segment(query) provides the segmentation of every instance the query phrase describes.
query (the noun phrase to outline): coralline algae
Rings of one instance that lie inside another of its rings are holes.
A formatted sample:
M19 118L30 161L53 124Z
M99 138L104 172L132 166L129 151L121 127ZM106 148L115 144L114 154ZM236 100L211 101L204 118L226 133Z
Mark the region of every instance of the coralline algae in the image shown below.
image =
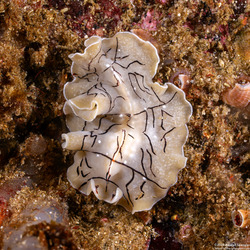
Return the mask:
M164 85L152 81L158 67L159 59L156 48L149 42L145 42L134 34L127 32L121 32L110 38L102 38L94 36L85 41L86 50L83 54L78 53L69 55L73 62L71 70L75 80L67 83L64 88L64 94L66 101L64 108L68 127L71 132L62 135L64 142L62 147L68 149L77 151L74 159L74 163L68 170L67 176L72 186L88 196L92 190L98 199L111 203L121 205L133 213L139 211L151 209L154 204L165 196L170 186L176 182L178 173L186 164L186 159L183 152L183 146L186 140L188 132L186 125L190 118L192 112L192 108L185 98L184 92L169 82Z

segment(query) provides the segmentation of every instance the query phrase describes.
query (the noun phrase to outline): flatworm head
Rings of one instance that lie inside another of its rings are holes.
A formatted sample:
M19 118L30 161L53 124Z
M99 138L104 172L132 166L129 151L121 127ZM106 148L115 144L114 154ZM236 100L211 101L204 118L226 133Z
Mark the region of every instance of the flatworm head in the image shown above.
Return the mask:
M154 204L165 196L170 186L176 182L179 170L185 166L186 162L183 151L183 146L186 140L188 132L186 125L192 113L192 108L185 98L184 92L169 82L164 85L151 81L158 68L159 59L156 48L150 43L142 40L133 33L121 32L110 38L102 38L94 36L85 41L86 48L83 54L78 53L69 55L73 62L72 69L73 81L65 84L64 91L66 102L64 108L68 127L71 132L62 135L64 142L61 147L77 151L74 158L74 164L69 168L67 173L68 179L74 188L87 195L93 191L98 199L111 203L121 205L133 213L139 211L151 209Z

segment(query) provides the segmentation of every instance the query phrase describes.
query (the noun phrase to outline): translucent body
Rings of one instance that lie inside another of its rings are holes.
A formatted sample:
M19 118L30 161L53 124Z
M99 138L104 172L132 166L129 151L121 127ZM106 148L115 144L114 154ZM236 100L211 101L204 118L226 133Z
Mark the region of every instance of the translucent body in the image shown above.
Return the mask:
M85 42L86 48L83 54L77 53L69 56L73 62L72 67L73 81L66 84L64 88L64 95L66 99L64 109L67 119L67 126L71 132L61 136L64 140L63 147L72 150L76 150L75 162L68 170L68 178L74 188L88 195L92 190L97 198L112 203L121 205L133 213L137 211L148 210L159 200L165 196L169 187L175 183L177 179L178 171L185 166L186 162L183 152L183 147L188 133L186 125L192 113L192 108L185 98L184 92L170 83L163 85L151 81L158 67L159 59L156 48L150 43L142 40L132 33L122 32L109 39L97 37L92 37Z

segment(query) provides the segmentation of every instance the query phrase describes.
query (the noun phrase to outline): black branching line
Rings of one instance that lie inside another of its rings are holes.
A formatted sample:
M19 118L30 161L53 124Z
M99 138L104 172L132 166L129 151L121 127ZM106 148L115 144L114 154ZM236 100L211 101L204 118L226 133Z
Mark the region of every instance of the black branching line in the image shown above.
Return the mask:
M123 68L124 69L128 69L132 64L137 63L140 65L146 65L137 60L136 60L130 63L126 66L124 66L119 63L116 62L116 61L112 64L115 64Z
M122 125L120 124L114 124L110 125L104 132L98 134L98 135L102 135L107 133L112 127Z
M163 138L164 140L163 152L166 153L166 151L167 141L165 137ZM162 139L161 140L162 142Z
M134 74L140 76L142 79L142 84L145 89L148 90L148 94L153 95L149 92L150 90L146 85L145 87L144 80L145 82L144 78L145 80L144 75L140 74L136 72L134 72Z
M92 143L91 147L93 147L96 141L97 137L97 135L93 135L94 131L90 131L90 137L93 138L94 136L94 139Z
M152 153L155 155L156 155L154 151L153 145L149 136L144 132L143 133L147 138L149 142L151 149Z
M112 68L114 71L115 72L122 78L122 74L113 67Z
M147 175L144 165L143 161L144 159L144 152L143 148L139 148L141 149L142 156L141 157L141 165L145 175L146 177Z
M153 129L155 126L155 120L154 109L151 109L152 113L153 123Z
M108 52L112 49L110 47L106 52L101 55L100 56L98 60L98 64L99 63L101 58L103 57L101 56L107 57Z
M140 86L137 76L136 72L134 73L129 72L128 74L130 81L132 81L130 76L133 75L135 79L136 83L141 91L142 91L150 95L152 94L146 90L145 90Z
M137 93L135 89L136 89L134 86L129 74L128 74L131 87L134 92L139 99L142 99L138 93ZM145 101L144 98L143 100Z
M144 110L139 112L135 114L134 113L134 117L136 115L141 115L139 114L145 113L145 127L143 133L146 132L147 128L148 120L148 114L146 110Z
M123 139L119 150L119 152L122 160L123 155L122 157L122 148L125 142L126 138L126 130L123 129L122 131L124 136L123 135Z
M132 135L128 133L129 136L133 139L135 139Z
M100 85L103 90L108 97L109 98L110 106L109 111L108 111L109 113L112 107L112 97L106 89L104 88L102 83L100 81ZM99 87L98 89L100 90Z
M82 131L84 131L86 127L87 123L88 122L84 121L84 127L83 125Z
M166 103L162 101L156 93L153 88L152 86L151 89L158 100L160 102L164 104Z
M160 140L161 142L163 138L165 138L166 135L174 130L176 127L174 127L172 128L166 132L164 134Z
M84 158L82 158L79 166L77 166L76 170L78 177L81 172L81 176L84 178L88 175L90 174L88 173L84 175L83 171L81 170L79 174L79 168L82 167L83 159Z
M130 56L128 55L120 57L116 57L116 59L120 59L121 60L126 58Z
M164 110L160 110L162 111L162 117L164 112L166 114L171 117L172 117L174 116L170 114Z
M82 142L82 145L80 150L83 150L85 139L88 135L84 135Z
M139 115L144 113L145 112L147 111L145 109L139 112L134 114L135 115Z
M91 64L93 61L98 55L101 51L101 47L98 52L91 60L88 64L87 70L86 68L84 68L81 64L81 68L86 71L90 71L90 68ZM85 53L86 53L86 52L85 51Z
M80 77L77 73L73 73L74 78L75 77L78 77L79 79L83 79L83 78L89 82L91 82L89 79L84 77L85 76ZM88 73L91 74L93 73Z
M92 179L100 179L106 181L107 181L107 180L103 177L93 177L89 178L86 182L84 182L76 189L79 190L85 185ZM119 185L114 182L110 180L108 180L109 183L111 183L116 186L116 187L120 189ZM127 198L126 198L124 194L123 193L123 197L127 202L129 205L129 202Z
M87 160L87 157L85 157L85 161L86 165L90 170L92 168L89 164Z
M161 107L167 104L173 100L177 93L176 91L171 98L170 99L170 100L165 103L164 103L157 105L149 107L146 109L150 109L152 110L153 124L153 128L155 125L155 117L153 109ZM145 112L146 114L145 128L143 132L143 133L146 132L147 128L148 118L148 114L146 110L143 110L139 112L134 114L135 115L139 115ZM162 117L161 122L161 127L164 131L165 130L163 126L163 113L167 114L168 116L172 117L174 116L170 114L164 110L161 110ZM127 126L131 127L132 128L128 123Z
M164 133L163 137L159 140L162 141L164 138L164 145L163 150L165 154L166 147L167 145L167 141L165 137L168 133L172 132L176 127L173 127L173 128Z
M167 104L171 102L174 98L176 96L177 92L175 92L171 99L167 102L165 103Z
M107 181L111 178L110 170L113 162L114 162L114 159L116 154L119 150L119 136L117 136L117 148L113 155L111 160L110 161L108 170L106 174L106 180ZM107 190L107 182L106 181L106 190Z
M164 110L161 109L161 127L164 131L165 129L163 125L164 123L164 113L171 117L172 117L174 116L170 114Z
M94 85L86 91L82 93L81 94L81 95L86 94L88 95L93 88L96 88L97 84Z
M144 193L143 188L146 183L146 181L144 181L140 187L140 189L143 193L144 196ZM141 198L143 197L142 195Z
M82 170L81 169L81 174L83 178L84 178L90 174L91 173L84 174Z
M106 193L107 191L109 182L107 181L109 180L106 180L105 191ZM112 200L114 197L112 193L112 195Z
M101 51L101 46L98 52L91 60L88 65L88 71L90 71L90 67L95 58L96 58Z
M83 157L80 163L80 167L82 167L83 159Z
M113 155L111 160L110 161L108 170L107 170L105 178L106 178L106 187L105 189L107 193L107 188L109 179L111 178L110 170L114 159L117 152L118 152L119 148L119 136L117 136L117 148Z
M99 93L99 95L101 95L105 97L106 97L106 95L102 93ZM97 95L96 93L95 97Z
M148 120L148 113L145 109L146 118L145 123L145 127L143 133L146 132L147 128Z
M152 168L153 164L152 156L150 152L146 149L147 152L149 156L150 160L150 168L151 172L154 176L155 177L157 176L155 175Z
M77 172L78 177L79 175L79 168L82 167L82 163L83 159L82 159L79 166L77 166L76 170Z
M114 59L112 63L106 68L102 71L102 73L106 72L108 70L112 67L112 69L116 72L117 72L113 66L113 65L117 65L125 69L128 69L132 64L136 63L140 65L146 65L137 60L131 62L126 66L122 65L116 61L118 60L116 59L120 59L121 60L126 58L130 56L128 55L126 55L121 57L117 57L118 50L119 44L118 38L116 36L116 45ZM107 52L106 53L101 55L102 56L106 56ZM113 86L115 87L119 86L117 85ZM110 48L108 51L109 51L112 49ZM100 59L99 57L98 64Z
M118 87L119 85L119 80L114 73L113 75L117 82L116 85L112 86L113 87ZM114 71L115 72L121 76L121 75L118 71L117 72L113 66L112 68Z
M114 153L113 152L112 160L111 158L109 166L111 166L115 159L115 156L116 154L119 150L119 136L117 136L117 147Z
M135 200L136 200L140 199L144 197L145 193L143 190L144 184L145 186L146 181L144 181L140 187L140 189L142 193L142 194L135 198Z
M163 187L160 185L155 181L151 179L147 176L144 175L144 174L128 165L122 162L116 161L118 160L113 160L116 163L123 166L128 168L129 169L130 169L141 176L146 178L147 180L151 182L157 186L162 189L168 189L168 187ZM91 151L85 150L85 152L91 153L93 154L100 155L104 157L110 159L108 160L112 160L113 159L112 158L100 152ZM150 154L148 151L147 152Z
M116 43L115 54L114 59L111 65L110 65L101 72L103 73L105 72L112 67L113 69L112 65L116 62L118 49L118 39L116 36ZM106 56L107 53L103 54ZM108 51L109 51L112 49L110 48Z
M117 58L118 46L118 38L116 36L116 42L115 55L114 60L115 62Z
M112 111L115 106L115 101L119 98L123 99L125 102L125 98L122 96L116 96L113 101L113 104L109 111L109 112Z
M99 119L98 126L97 128L94 128L94 130L99 130L101 128L102 124L102 120L106 118L109 119L107 118L111 115L105 115L103 116ZM120 114L112 114L111 117L118 116L120 116ZM125 115L127 115L126 113Z
M110 65L102 71L102 73L106 72L108 70L113 66L111 65Z
M99 83L100 87L99 86L98 87L96 83L95 87L96 89L105 93L108 97L110 101L111 104L112 102L112 98L108 91L104 88L102 82Z
M134 129L134 127L133 127L127 123L127 126L132 129ZM128 120L128 122L129 122L129 121Z
M134 116L139 115L147 111L145 110L143 110L139 112L134 114Z
M116 36L116 44L115 55L114 62L111 64L116 64L123 68L128 69L130 66L131 65L135 63L137 63L141 65L146 65L142 63L137 60L134 61L130 63L126 66L124 66L116 62L118 61L115 60L119 59L123 59L128 57L130 55L128 55L121 57L118 58L117 55L119 43L118 45L118 39Z
M83 186L87 184L89 180L93 179L91 178L87 180L87 181L82 183L77 189L78 190L80 190Z
M95 130L99 130L101 126L102 119L106 118L108 116L106 115L102 116L99 120L99 123L97 128L93 129Z
M95 97L99 94L95 93L89 93L87 92L88 97L89 96L93 96ZM99 93L102 94L104 93ZM104 96L105 96L105 95L104 94Z
M91 82L88 77L88 76L92 75L96 75L97 77L97 81L99 81L99 76L96 71L96 68L94 68L94 72L86 73L86 74L82 76L76 75L78 74L73 74L73 75L78 77L80 79L85 79L89 82Z
M130 184L134 179L134 170L132 170L132 177L129 182L128 181L126 185L125 185L127 193L128 198L132 206L134 206L132 201L130 195L128 188L128 187Z
M120 96L116 96L113 101L115 104L115 101L119 98L123 99L124 100L126 99L124 97L119 95ZM114 105L113 104L113 106L114 106ZM112 108L113 110L113 107Z
M120 79L124 85L124 83L123 78L121 73L114 68L114 66L111 66L112 70L120 76ZM118 87L119 85L119 79L117 78L115 74L113 74L113 75L117 82L117 84L111 87Z
M128 55L127 55L120 57L122 56L119 57L117 56L118 52L119 42L117 36L116 39L116 43L115 54L114 61L115 63L117 59L120 59L121 60L126 58L130 56Z
M169 103L173 100L177 93L176 91L169 101L166 102L161 104L149 107L146 109L152 109L160 107L164 107L163 106L168 104Z

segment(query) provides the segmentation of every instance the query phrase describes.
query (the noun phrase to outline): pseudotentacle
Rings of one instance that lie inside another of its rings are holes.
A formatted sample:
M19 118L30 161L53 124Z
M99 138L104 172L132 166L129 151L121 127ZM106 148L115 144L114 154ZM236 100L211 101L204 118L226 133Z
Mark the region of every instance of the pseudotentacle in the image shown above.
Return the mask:
M186 124L189 120L193 109L190 104L185 98L184 92L169 82L164 85L151 81L158 67L159 59L156 48L149 42L144 41L131 32L121 32L110 38L102 38L94 36L85 41L86 48L83 54L77 53L69 56L73 62L71 70L75 80L64 85L64 94L66 101L64 108L68 127L71 132L62 135L64 142L61 147L77 151L74 158L74 164L68 168L67 176L72 186L88 196L92 190L98 199L111 203L121 205L133 213L139 211L151 209L154 204L165 196L170 186L176 182L179 170L185 167L186 161L183 151L183 146L187 138L188 131Z

